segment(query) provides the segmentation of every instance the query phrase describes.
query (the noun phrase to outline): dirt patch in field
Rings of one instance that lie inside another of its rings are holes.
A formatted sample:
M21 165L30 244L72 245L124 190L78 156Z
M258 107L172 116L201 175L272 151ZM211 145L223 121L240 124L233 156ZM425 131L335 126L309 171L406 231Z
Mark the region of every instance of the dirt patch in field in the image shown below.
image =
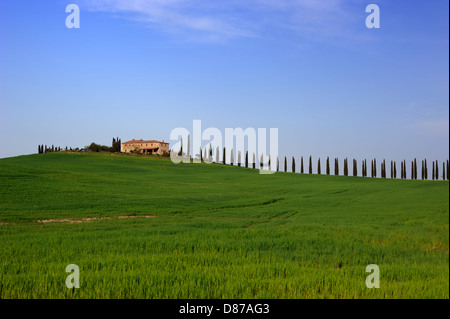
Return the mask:
M6 225L9 223L4 222L0 222L0 226Z
M66 223L73 224L84 223L99 220L123 219L144 218L152 218L157 216L151 215L134 215L132 216L124 216L102 217L87 217L79 219L71 219L67 218L63 219L53 219L37 220L38 223Z

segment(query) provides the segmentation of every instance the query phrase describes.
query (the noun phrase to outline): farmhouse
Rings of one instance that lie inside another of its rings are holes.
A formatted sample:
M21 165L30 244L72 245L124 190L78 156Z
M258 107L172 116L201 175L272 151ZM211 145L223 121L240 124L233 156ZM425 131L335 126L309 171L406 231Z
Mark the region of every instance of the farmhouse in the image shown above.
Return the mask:
M139 140L132 139L132 140L125 142L121 144L121 152L129 153L134 152L145 154L155 154L162 155L169 152L169 144L163 141L151 140L145 140L141 139Z

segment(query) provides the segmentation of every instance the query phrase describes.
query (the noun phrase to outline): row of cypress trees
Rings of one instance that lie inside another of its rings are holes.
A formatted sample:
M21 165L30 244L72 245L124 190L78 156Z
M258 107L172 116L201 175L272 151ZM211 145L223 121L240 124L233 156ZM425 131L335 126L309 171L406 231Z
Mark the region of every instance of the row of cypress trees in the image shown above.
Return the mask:
M201 161L205 161L213 162L213 151L211 145L208 153L205 147L203 154L200 148L199 156ZM450 179L449 160L442 163L442 174L441 176L443 180ZM432 162L432 173L431 180L439 180L439 175L438 160ZM417 161L415 158L411 163L411 179L418 179L418 174ZM407 169L406 160L402 160L400 167L400 179L407 179ZM397 166L396 161L390 161L390 178L397 179ZM427 160L422 160L422 168L421 177L424 181L428 179L428 171ZM221 162L219 159L219 149L217 146L216 151L216 157L215 162L218 163L226 164L226 146L223 149ZM361 162L361 176L368 177L368 171L367 158ZM370 176L373 178L377 177L377 162L375 158L371 162L371 172ZM381 178L387 178L386 160L384 158L380 165L381 173ZM352 176L358 176L358 163L356 159L352 160ZM343 176L349 176L349 168L348 159L344 158ZM339 175L339 158L334 158L334 175ZM331 175L330 162L330 158L327 156L326 165L326 175ZM233 149L230 150L230 164L232 167L235 163L235 155ZM313 164L312 156L309 156L309 164L308 173L313 174ZM303 155L300 160L300 167L299 172L303 174L305 171ZM295 157L292 157L291 164L292 162L291 172L296 172L296 166ZM241 152L238 151L236 164L240 167L242 162L241 157ZM245 155L245 168L249 167L249 157L248 150ZM256 169L256 156L253 152L252 157L252 168ZM317 166L317 174L321 174L321 161L318 157ZM287 157L284 157L284 172L288 171ZM259 163L259 167L263 168L263 157L262 154ZM276 163L276 170L279 171L279 159L277 156ZM268 164L271 165L271 159L269 155ZM183 153L181 148L180 153Z
M38 154L40 154L52 152L56 152L61 151L61 147L55 147L53 144L51 147L47 147L47 145L44 146L43 143L42 145L38 145ZM67 150L67 147L66 148Z

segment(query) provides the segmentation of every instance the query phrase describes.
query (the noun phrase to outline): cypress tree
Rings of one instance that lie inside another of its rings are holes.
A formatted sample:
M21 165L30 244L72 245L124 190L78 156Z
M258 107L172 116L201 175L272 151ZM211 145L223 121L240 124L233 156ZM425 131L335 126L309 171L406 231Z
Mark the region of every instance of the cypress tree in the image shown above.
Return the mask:
M329 157L327 157L326 166L326 174L329 175L330 175L330 168Z
M276 165L276 171L279 171L279 159L277 155L277 159L276 162L277 160Z
M362 173L362 177L365 177L365 160L362 160L362 162L361 166L362 164L361 169Z
M268 161L268 170L272 169L271 168L271 157L269 154Z
M414 172L414 161L411 161L411 179L414 179L414 175L415 177Z
M424 163L424 168L425 166L424 170L425 176L425 180L429 179L428 178L428 172L427 165L427 161L425 158Z
M234 154L233 149L231 149L230 158L230 165L233 166L234 164Z
M292 160L292 173L295 173L295 159L293 155Z
M371 165L372 163L371 172L371 176L373 179L374 175L374 161L372 158Z
M287 159L285 155L284 162L284 172L287 172Z
M335 158L335 175L338 176L339 174L339 163L338 158Z
M374 159L374 176L376 179L377 175L377 170L376 163L376 159Z
M261 154L260 159L260 167L262 170L263 166L263 154Z
M445 162L443 162L443 168L442 166L443 170L442 175L442 180L446 181L445 180Z
M406 160L404 160L404 178L407 179L407 167Z
M199 150L200 158L200 164L203 160L203 154L201 146Z
M301 174L305 173L304 172L304 168L303 155L301 158Z
M439 180L439 173L438 162L436 159L436 163L435 167L436 171L435 176L436 176L436 180Z
M209 161L212 162L213 158L213 154L212 145L210 142L209 155ZM189 155L189 151L188 149L188 153Z
M309 174L312 174L312 156L310 156L309 159Z
M402 180L404 175L403 174L403 161L401 161L401 178Z
M246 151L245 160L245 167L248 168L248 151Z
M223 150L222 163L224 166L226 163L226 147L223 147Z
M320 157L318 160L318 166L317 171L320 176L321 173L321 166Z
M414 159L414 179L418 180L417 179L417 162L415 157Z
M398 178L397 177L396 163L394 160L394 179Z

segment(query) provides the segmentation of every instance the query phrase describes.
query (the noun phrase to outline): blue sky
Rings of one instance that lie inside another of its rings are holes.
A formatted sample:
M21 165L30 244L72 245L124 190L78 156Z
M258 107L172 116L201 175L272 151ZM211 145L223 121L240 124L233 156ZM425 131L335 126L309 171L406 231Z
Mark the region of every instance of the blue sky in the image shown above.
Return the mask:
M118 136L124 141L134 138L169 140L171 129L182 126L192 131L192 120L202 120L202 128L217 127L223 131L227 127L279 128L279 154L293 156L372 158L391 160L412 159L447 160L449 153L449 5L447 1L285 0L212 1L200 0L108 0L55 0L49 1L1 0L0 9L0 158L37 152L37 144L82 147L93 142L109 145L113 137ZM366 5L374 3L380 7L381 29L369 29L365 27ZM80 7L80 29L69 29L65 27L66 7L71 2Z

